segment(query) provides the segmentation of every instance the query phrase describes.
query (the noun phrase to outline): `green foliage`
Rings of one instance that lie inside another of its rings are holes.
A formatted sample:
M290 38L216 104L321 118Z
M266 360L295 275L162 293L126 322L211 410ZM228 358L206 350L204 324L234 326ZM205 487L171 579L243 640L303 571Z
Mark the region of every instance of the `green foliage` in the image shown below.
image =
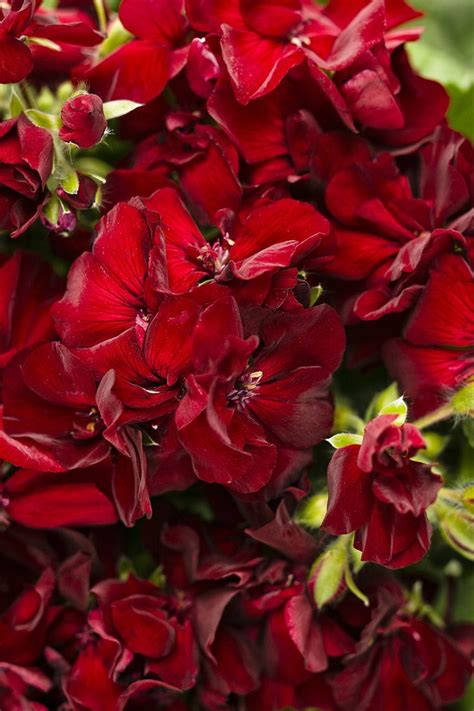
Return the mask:
M425 32L418 42L411 43L408 47L410 58L416 70L426 77L438 81L444 85L450 96L451 102L448 117L450 125L474 140L474 3L470 0L413 0L412 4L419 10L425 13L425 17L412 23L424 26Z

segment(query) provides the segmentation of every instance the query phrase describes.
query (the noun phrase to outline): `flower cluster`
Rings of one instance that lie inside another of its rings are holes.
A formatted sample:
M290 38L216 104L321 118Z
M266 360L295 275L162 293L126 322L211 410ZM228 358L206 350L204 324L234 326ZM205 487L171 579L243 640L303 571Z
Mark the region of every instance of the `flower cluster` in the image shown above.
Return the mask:
M467 469L474 459L474 214L473 147L447 124L448 97L443 87L413 71L404 44L419 38L419 13L400 0L161 0L81 1L6 0L0 7L0 509L2 574L0 597L0 707L6 711L272 710L316 708L326 711L438 710L460 698L467 685L474 646L473 628L454 611L454 577L462 575L461 556L474 559L471 472L457 489L453 468ZM435 527L441 534L434 565L393 572L416 564L429 552ZM452 578L432 572L441 563Z
M320 609L313 600L314 575L308 579L307 561L313 553L313 541L302 540L293 557L265 552L262 544L234 530L239 521L228 502L221 499L218 510L227 512L228 522L199 523L168 508L142 530L139 542L141 575L120 554L123 547L123 531L116 526L92 539L63 528L48 535L13 525L4 535L5 551L2 555L2 568L11 576L2 597L6 609L0 618L0 697L3 708L62 708L99 710L167 708L176 711L197 707L216 711L232 706L231 697L243 698L249 711L265 708L305 707L317 701L322 711L337 711L357 704L364 687L362 709L381 708L394 689L421 708L438 708L460 696L470 672L471 629L466 625L454 625L449 635L415 616L410 602L396 579L376 571L360 580L370 604L346 597L331 609Z

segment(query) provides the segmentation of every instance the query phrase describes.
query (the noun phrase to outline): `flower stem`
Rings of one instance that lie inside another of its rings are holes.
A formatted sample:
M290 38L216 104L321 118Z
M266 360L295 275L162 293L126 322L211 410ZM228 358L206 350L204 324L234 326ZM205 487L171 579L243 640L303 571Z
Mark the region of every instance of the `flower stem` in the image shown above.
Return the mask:
M439 422L450 418L455 414L452 408L449 404L447 404L434 411L425 415L412 423L415 426L419 429L424 429L433 425Z

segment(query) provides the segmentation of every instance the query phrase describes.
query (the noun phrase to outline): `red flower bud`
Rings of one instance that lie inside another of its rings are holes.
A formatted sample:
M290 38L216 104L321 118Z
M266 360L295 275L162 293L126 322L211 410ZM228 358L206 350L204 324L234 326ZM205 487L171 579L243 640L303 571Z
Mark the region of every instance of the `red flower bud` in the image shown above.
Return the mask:
M103 110L103 103L99 96L92 94L80 94L67 100L62 109L61 113L62 127L59 132L59 136L63 141L72 142L83 148L88 148L98 143L104 134L107 124Z

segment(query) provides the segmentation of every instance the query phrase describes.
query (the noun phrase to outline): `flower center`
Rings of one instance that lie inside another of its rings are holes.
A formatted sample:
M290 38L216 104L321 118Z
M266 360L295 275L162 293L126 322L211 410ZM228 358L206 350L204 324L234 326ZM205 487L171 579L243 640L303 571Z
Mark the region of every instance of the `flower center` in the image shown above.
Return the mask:
M102 422L99 414L96 408L92 407L88 413L78 411L75 413L71 435L75 439L90 439L98 435L102 428Z
M236 387L231 392L226 395L229 402L238 409L242 409L250 398L254 397L257 388L263 376L263 371L256 371L245 374L235 382Z
M226 268L230 259L230 253L229 248L234 243L230 240L224 240L223 243L219 242L215 242L212 244L207 244L200 249L197 258L204 270L213 275L214 276L221 274Z

